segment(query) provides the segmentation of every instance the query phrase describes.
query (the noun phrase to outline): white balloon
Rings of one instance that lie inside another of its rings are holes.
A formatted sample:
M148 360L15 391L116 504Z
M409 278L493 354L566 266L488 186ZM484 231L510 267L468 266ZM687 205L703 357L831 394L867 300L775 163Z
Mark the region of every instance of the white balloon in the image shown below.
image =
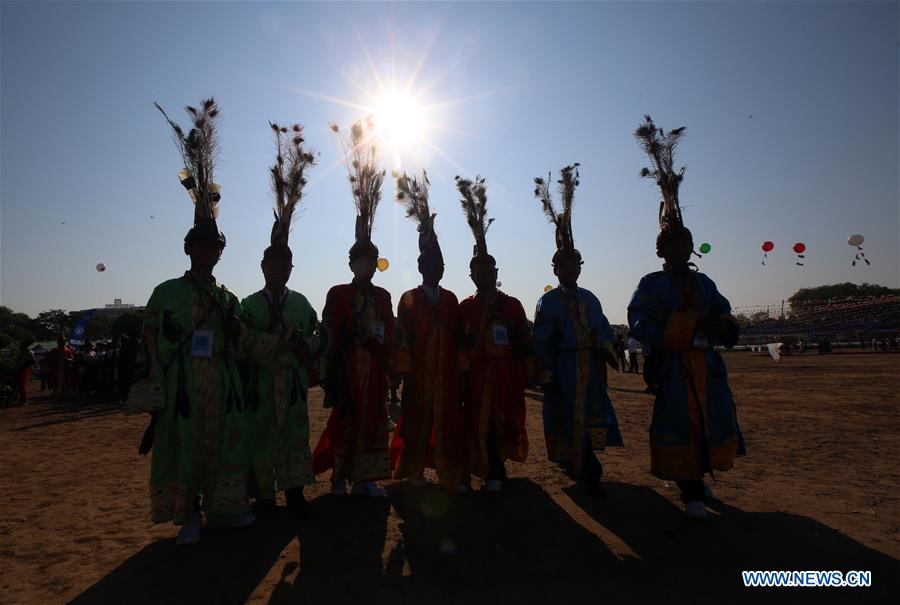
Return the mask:
M104 272L106 269L106 267L104 263L98 263L96 266L96 270L99 272Z
M863 235L859 234L855 234L850 236L847 241L848 245L855 246L861 246L864 241Z

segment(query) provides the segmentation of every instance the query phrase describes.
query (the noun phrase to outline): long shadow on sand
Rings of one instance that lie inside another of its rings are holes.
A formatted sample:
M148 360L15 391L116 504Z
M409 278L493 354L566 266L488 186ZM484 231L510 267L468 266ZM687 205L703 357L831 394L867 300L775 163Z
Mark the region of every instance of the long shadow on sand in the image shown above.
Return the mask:
M300 560L285 562L281 571L282 579L273 589L270 603L320 603L332 605L336 603L378 603L386 601L372 599L372 595L385 594L387 577L384 569L383 556L387 532L387 525L391 503L385 498L372 499L358 496L340 497L325 495L310 501L311 517L299 528ZM296 571L299 566L300 571L292 584L284 580Z
M590 498L576 487L564 489L565 493L591 517L626 543L641 558L640 573L646 585L637 592L671 601L698 601L725 603L737 601L780 602L897 602L900 565L896 559L869 548L841 533L808 517L784 513L749 513L716 500L709 503L710 519L702 521L687 519L681 509L650 488L618 483L607 483L605 499ZM868 570L872 572L872 588L776 588L759 589L743 588L741 570L815 570L832 571Z
M277 603L411 603L591 603L896 602L900 566L897 561L807 517L782 513L748 513L716 501L711 507L717 512L706 522L689 521L677 507L650 488L610 482L604 499L588 498L577 487L564 490L571 502L558 502L531 480L512 479L502 494L447 494L434 487L412 488L401 482L388 487L388 499L321 496L310 502L312 518L299 524L280 514L263 518L253 527L239 531L208 531L197 548L179 549L169 540L152 543L75 599L74 603L244 603L271 570L280 576L268 602ZM741 570L871 570L873 588L750 589L742 586ZM617 546L616 555L601 538L573 519L568 511L573 505L629 547ZM293 538L299 537L300 560L278 559Z
M233 604L244 603L273 566L288 543L297 536L296 524L285 515L275 514L258 519L252 526L240 529L206 528L200 544L190 547L177 547L172 539L160 540L145 547L77 597L71 602L78 605L118 603L139 604L182 603L202 603Z
M119 402L106 397L81 401L37 402L29 405L22 417L22 421L34 420L34 423L10 429L11 432L23 432L54 425L79 421L84 419L120 413L122 409Z
M402 482L388 487L388 497L400 520L399 527L391 528L393 548L384 553L384 526L367 527L353 515L341 520L317 518L317 524L300 531L300 573L294 585L283 581L273 593L270 603L484 603L556 603L578 596L597 597L595 577L599 569L622 571L627 564L614 556L602 541L575 522L542 488L529 480L510 480L503 494L448 494L435 487L411 488ZM293 561L285 566L285 576L297 568Z

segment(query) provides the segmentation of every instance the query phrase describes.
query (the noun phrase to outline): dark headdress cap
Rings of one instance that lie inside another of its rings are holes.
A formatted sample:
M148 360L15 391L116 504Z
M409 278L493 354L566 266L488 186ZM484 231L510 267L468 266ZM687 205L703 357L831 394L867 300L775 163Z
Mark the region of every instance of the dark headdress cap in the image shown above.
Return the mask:
M264 251L263 260L270 259L279 259L292 261L292 252L288 244L289 226L289 222L287 225L280 219L276 209L274 222L270 236L270 244ZM286 220L290 221L289 215Z
M349 259L351 262L359 258L366 257L377 259L379 255L379 249L369 240L357 240L351 247L349 251Z
M429 260L435 260L443 262L443 254L437 237L433 230L433 223L434 215L431 218L431 228L430 233L424 233L420 226L420 231L418 239L418 243L420 252L418 259L419 263Z
M682 225L667 224L661 227L656 240L656 253L658 257L663 258L666 256L664 250L668 241L680 238L686 238L693 244L693 237L691 231Z
M356 220L355 241L349 251L349 259L351 262L362 257L369 257L377 259L379 255L379 251L377 247L371 240L369 234L366 230L366 219L362 216L357 216Z
M558 248L552 258L552 264L555 265L567 260L573 260L580 263L582 260L582 256L579 250L575 248Z
M474 269L475 266L479 264L487 264L493 267L496 267L496 259L491 255L487 253L483 253L479 251L477 245L473 249L473 256L470 261L470 270Z
M288 262L292 262L292 250L285 244L277 243L271 245L265 249L263 256L263 260L275 259L279 260L283 260Z
M226 239L223 233L219 231L215 218L201 218L186 234L184 240L185 249L191 243L197 241L214 241L223 249L226 245Z

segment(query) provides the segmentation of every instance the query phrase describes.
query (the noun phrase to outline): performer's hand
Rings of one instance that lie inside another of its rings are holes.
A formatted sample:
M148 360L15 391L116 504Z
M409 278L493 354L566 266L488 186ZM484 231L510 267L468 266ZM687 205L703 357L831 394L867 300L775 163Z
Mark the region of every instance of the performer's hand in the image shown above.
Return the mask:
M620 368L616 356L610 351L605 348L602 349L603 355L607 364L618 372Z

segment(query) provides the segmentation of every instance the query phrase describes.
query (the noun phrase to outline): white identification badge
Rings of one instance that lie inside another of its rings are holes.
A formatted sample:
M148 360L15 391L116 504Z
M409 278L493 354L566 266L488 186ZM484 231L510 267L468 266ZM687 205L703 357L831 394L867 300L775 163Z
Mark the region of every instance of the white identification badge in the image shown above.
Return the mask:
M208 358L212 357L213 351L213 342L214 332L211 330L195 330L193 334L191 350L192 357L203 357Z
M503 346L511 344L509 342L508 332L506 326L499 324L493 324L493 332L494 344Z
M378 321L372 322L371 332L371 336L377 340L380 344L384 344L385 332L385 323Z

